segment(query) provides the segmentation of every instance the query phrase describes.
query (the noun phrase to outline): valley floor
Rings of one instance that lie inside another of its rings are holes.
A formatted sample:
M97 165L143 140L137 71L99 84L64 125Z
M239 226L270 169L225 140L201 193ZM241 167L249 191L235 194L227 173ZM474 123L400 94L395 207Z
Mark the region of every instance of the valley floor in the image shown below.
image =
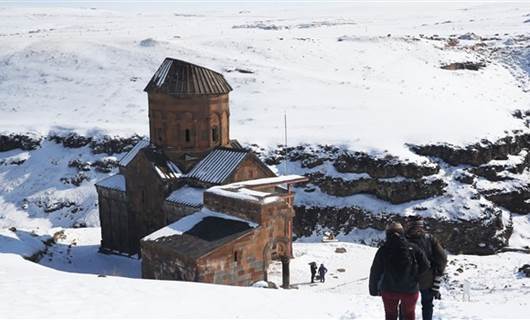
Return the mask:
M13 253L0 253L0 314L4 317L145 317L235 318L383 318L382 304L380 298L368 296L368 276L371 262L376 248L364 245L344 242L326 243L294 243L295 258L291 261L291 283L299 289L285 290L235 287L171 281L160 281L133 279L140 277L140 263L137 259L97 253L100 228L66 229L64 233L42 258L39 264L28 261ZM530 256L519 253L505 253L491 256L451 256L447 274L442 289L443 300L436 303L435 312L440 319L527 318L529 308L530 280L517 273L518 267L529 262ZM326 282L311 284L309 280L309 265L311 261L325 264L329 271ZM273 264L270 269L270 279L276 283L281 283L281 269L279 264ZM461 288L464 280L471 282L471 301L463 301ZM335 253L337 247L346 248L346 253ZM419 303L416 312L421 312Z

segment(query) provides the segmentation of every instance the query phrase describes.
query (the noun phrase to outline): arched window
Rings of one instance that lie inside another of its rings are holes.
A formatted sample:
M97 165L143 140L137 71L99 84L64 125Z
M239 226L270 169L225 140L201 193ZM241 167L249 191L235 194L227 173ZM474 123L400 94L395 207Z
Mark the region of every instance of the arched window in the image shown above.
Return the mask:
M157 128L156 130L156 134L159 142L163 142L163 132L162 128Z
M212 140L213 142L217 142L219 139L219 128L216 126L215 125L212 129Z
M190 142L191 140L191 131L190 129L186 129L185 132L185 140L186 142Z

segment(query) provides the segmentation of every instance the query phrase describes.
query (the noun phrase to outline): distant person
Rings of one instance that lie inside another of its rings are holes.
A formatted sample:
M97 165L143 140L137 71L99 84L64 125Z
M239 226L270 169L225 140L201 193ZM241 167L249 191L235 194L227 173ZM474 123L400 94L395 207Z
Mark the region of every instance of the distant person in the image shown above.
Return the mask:
M311 277L311 283L314 283L315 278L317 271L317 264L314 262L312 262L308 265L310 265Z
M419 280L419 287L421 296L422 312L422 320L431 320L433 315L433 299L441 300L441 295L439 290L440 284L440 279L443 274L447 264L447 254L438 240L432 235L426 232L423 217L414 216L410 218L407 224L406 236L407 240L417 245L425 254L430 263L430 269L426 272L420 275Z
M429 262L422 250L412 243L406 240L404 234L404 230L401 224L393 222L388 225L386 229L386 239L384 243L377 251L372 264L370 272L369 285L369 291L372 296L382 296L384 307L386 320L397 320L399 312L397 307L401 304L401 310L405 320L415 320L415 306L419 296L419 289L418 276L430 268Z
M320 279L320 282L325 282L325 275L327 272L328 271L323 264L321 264L318 270L319 275Z

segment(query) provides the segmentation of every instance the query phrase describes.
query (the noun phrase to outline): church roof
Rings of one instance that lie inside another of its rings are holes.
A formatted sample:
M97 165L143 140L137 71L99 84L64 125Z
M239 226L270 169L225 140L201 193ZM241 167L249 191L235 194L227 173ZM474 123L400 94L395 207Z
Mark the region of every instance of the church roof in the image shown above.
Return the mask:
M254 230L258 225L254 223L240 218L203 208L202 210L187 216L171 224L156 231L142 239L144 241L153 241L168 248L173 250L178 254L195 259L205 255L222 246Z
M176 96L187 95L213 95L226 94L233 90L225 79L223 75L210 69L177 59L171 58L166 58L150 80L144 91L149 92L158 92Z
M121 166L127 166L134 158L138 153L140 150L146 147L150 144L149 140L145 139L143 139L138 142L131 150L120 159L119 164Z
M142 152L144 153L146 157L152 164L154 169L162 180L167 180L180 178L182 176L182 172L177 165L170 160L159 150L155 148L144 148Z
M172 192L166 199L168 202L181 205L197 208L203 207L203 196L205 189L200 188L196 188L188 186L184 186Z
M96 186L108 189L123 192L127 191L126 190L126 183L125 178L124 176L120 174L116 174L116 175L111 176L104 179L96 183Z
M213 184L222 184L232 175L235 170L250 152L250 151L243 149L219 148L213 150L194 167L186 176L188 178L199 180L199 181Z

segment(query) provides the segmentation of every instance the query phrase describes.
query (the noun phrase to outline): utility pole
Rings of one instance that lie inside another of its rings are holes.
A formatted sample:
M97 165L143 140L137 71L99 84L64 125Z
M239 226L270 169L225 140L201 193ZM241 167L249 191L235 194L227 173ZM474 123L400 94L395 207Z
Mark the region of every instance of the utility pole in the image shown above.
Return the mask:
M287 115L285 109L284 111L284 149L285 153L284 158L284 170L283 174L286 175L287 173Z

